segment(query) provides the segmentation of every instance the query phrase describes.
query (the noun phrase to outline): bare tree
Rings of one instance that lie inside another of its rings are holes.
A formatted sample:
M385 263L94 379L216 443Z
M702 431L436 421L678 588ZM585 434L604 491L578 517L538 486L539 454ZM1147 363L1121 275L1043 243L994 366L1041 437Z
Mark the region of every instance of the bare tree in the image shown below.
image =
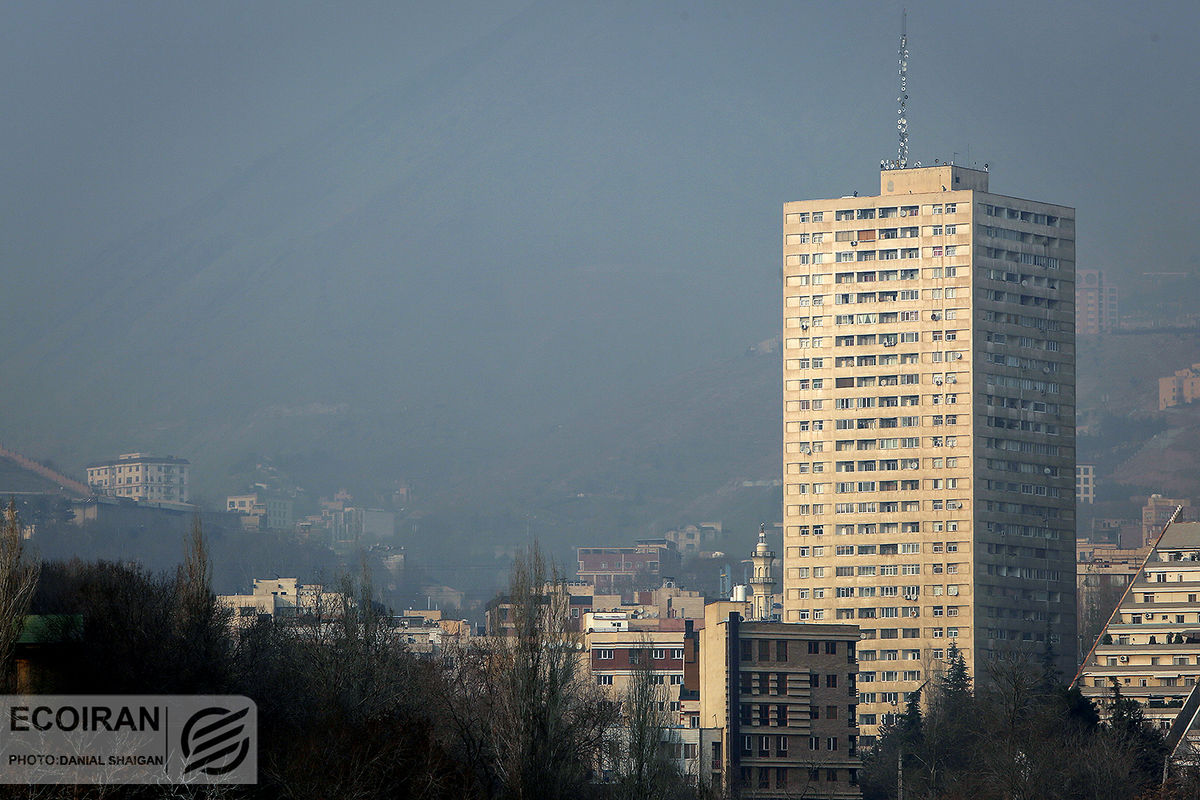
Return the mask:
M27 557L24 548L23 530L14 503L10 500L0 527L0 658L3 665L3 690L10 693L18 687L14 661L15 648L22 631L38 581L40 566L38 562Z
M666 696L662 675L655 670L649 657L649 643L644 648L646 657L639 660L623 698L621 710L621 726L617 737L619 756L617 797L632 800L664 800L678 796L684 784L684 777L676 762L669 758L664 749L670 742L664 742L664 735L670 728L666 706Z
M182 651L180 662L182 687L188 691L216 691L225 685L229 643L228 626L230 610L218 603L212 585L212 566L200 519L197 515L188 538L184 561L177 572L175 591L178 643Z
M577 796L583 791L603 745L605 732L615 719L615 708L603 699L581 663L577 635L569 631L569 599L556 568L549 566L536 545L514 565L509 591L515 635L495 642L486 664L487 719L483 721L489 733L489 748L495 760L495 776L502 795L517 800L547 800Z

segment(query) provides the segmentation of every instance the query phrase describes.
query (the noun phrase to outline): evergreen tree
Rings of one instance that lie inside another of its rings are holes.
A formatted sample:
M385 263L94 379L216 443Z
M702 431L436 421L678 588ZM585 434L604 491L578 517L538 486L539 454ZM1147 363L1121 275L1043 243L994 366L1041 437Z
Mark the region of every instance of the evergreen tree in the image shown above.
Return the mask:
M1161 775L1163 759L1167 753L1163 735L1145 722L1143 709L1138 701L1122 695L1118 681L1112 678L1112 699L1109 726L1113 734L1133 748L1137 772L1148 783Z
M1041 669L1040 692L1047 697L1056 691L1061 684L1061 674L1057 664L1057 655L1053 642L1053 635L1048 622L1044 634L1043 645L1039 660Z
M971 696L971 677L966 665L964 656L953 640L947 651L947 668L938 680L938 685L941 692L950 703L965 701Z

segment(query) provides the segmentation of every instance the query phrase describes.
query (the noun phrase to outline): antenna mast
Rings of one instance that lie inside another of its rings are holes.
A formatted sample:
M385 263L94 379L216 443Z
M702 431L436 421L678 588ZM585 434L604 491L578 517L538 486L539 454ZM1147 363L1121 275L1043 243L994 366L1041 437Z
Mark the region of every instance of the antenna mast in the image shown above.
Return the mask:
M907 167L909 151L908 144L907 95L907 70L909 54L907 42L906 25L906 8L902 13L902 25L898 55L899 95L897 99L898 105L898 121L897 125L899 137L898 156L896 163L896 168L903 169Z

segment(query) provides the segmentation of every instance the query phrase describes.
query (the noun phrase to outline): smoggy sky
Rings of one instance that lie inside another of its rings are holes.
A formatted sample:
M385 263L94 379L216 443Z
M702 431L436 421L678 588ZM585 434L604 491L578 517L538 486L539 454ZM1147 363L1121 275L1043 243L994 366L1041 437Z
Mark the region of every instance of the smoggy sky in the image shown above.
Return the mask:
M703 82L716 74L742 81L764 123L794 133L795 151L759 153L791 179L792 192L768 201L871 189L875 165L894 151L895 48L900 15L897 3L632 3L488 3L356 3L228 2L5 3L0 11L0 98L6 111L0 124L0 201L5 219L0 254L6 263L81 259L166 211L180 210L290 139L337 116L384 87L445 68L504 23L526 25L552 13L560 36L612 41L588 66L613 81ZM992 164L993 188L1080 207L1080 262L1123 269L1130 260L1151 256L1162 265L1192 266L1191 211L1177 196L1197 179L1197 38L1200 7L1193 3L926 2L910 8L912 158L949 157ZM642 133L666 155L680 130L661 126ZM531 77L561 68L530 53L524 66ZM1118 229L1129 240L1117 246L1104 235ZM637 127L643 110L631 105L627 122Z
M215 419L235 395L245 410L352 405L373 392L376 406L430 405L465 397L505 419L547 408L570 409L608 387L684 370L778 333L780 205L786 200L877 192L879 161L896 155L896 54L901 12L898 3L490 2L483 3L23 2L0 5L0 265L10 312L0 322L9 385L7 441L80 461L141 447L199 452L202 439L233 434L182 432L202 412ZM990 165L992 191L1077 207L1079 266L1108 268L1118 278L1148 270L1192 270L1196 267L1192 190L1200 178L1196 141L1200 6L1194 3L918 2L909 9L911 159ZM366 359L322 385L310 369L388 353L390 384L352 382L376 366ZM132 319L130 341L84 342L114 319ZM488 376L488 397L457 380L469 355ZM153 373L134 408L119 395L139 369ZM85 430L110 436L86 447L74 444ZM325 327L288 327L301 312ZM87 311L77 330L63 329L63 319Z

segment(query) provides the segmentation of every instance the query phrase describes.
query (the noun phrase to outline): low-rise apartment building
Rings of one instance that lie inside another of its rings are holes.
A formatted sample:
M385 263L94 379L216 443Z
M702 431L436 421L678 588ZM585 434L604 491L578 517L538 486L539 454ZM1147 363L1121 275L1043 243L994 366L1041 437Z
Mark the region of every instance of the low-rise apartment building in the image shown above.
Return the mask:
M700 727L720 729L720 739L712 744L710 781L745 798L799 797L826 800L860 797L857 710L858 668L856 652L860 629L853 625L743 621L745 603L721 602L709 604L701 637Z
M1118 685L1123 695L1141 702L1148 721L1166 731L1170 726L1200 675L1200 522L1174 522L1168 526L1142 566L1138 568L1128 588L1074 680L1082 692L1105 709L1111 700L1113 684Z
M292 620L308 615L329 619L342 615L344 608L344 598L342 594L328 591L321 584L301 584L297 578L263 578L254 580L251 593L238 595L217 595L217 601L231 610L233 614L231 624L238 628L252 625L264 616L275 620Z
M1159 379L1159 407L1162 411L1167 408L1193 402L1200 397L1200 362L1184 369L1175 371L1173 375Z
M244 526L255 529L284 530L290 529L294 526L293 501L287 498L273 496L263 492L255 492L247 494L227 497L227 510L242 515Z
M96 494L128 498L141 501L173 503L189 503L189 478L190 462L185 459L170 456L158 457L143 453L125 453L114 459L90 464L87 468L87 483Z
M592 585L599 592L608 592L634 588L652 588L661 584L663 576L673 575L680 565L679 553L674 542L664 539L639 539L633 547L582 547L577 550L579 580Z

